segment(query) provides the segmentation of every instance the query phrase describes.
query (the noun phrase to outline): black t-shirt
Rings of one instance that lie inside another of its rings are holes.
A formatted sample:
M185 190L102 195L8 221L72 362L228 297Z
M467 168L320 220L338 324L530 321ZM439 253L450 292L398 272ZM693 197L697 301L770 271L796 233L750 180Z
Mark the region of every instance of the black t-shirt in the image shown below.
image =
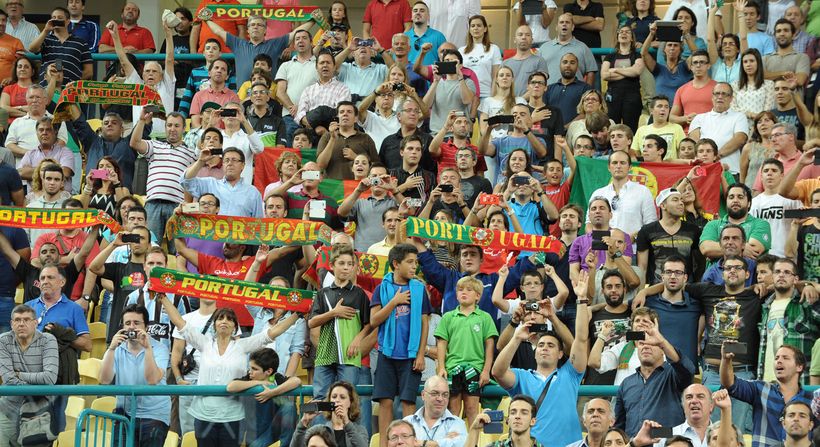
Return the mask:
M645 225L640 229L636 238L637 250L641 251L648 250L648 259L646 275L646 284L654 284L660 282L664 263L672 254L680 254L686 261L686 271L690 278L694 277L693 273L695 266L704 263L698 245L700 239L701 229L688 222L682 221L679 229L675 235L668 234L659 221L656 221Z
M610 320L614 323L615 329L611 335L609 340L605 343L604 350L622 341L625 341L626 332L630 329L630 321L631 311L628 306L626 311L619 313L608 312L605 308L593 313L590 321L589 334L589 339L594 341L597 338L600 328L604 321ZM584 383L590 385L614 385L617 369L600 375L594 368L588 368L587 374Z
M14 167L9 165L4 162L0 161L0 205L4 206L8 206L12 205L11 194L18 191L22 190L23 186L20 175L19 174Z
M455 222L459 224L463 223L465 217L460 207L457 202L449 203L445 203L440 199L434 202L431 209L430 215L430 219L434 219L437 212L444 210L448 212L454 220Z
M806 281L820 281L820 250L817 249L820 247L820 229L815 225L805 225L799 228L797 235L798 246L797 253L798 277Z
M20 281L23 282L24 302L37 298L42 294L39 288L39 279L40 269L33 266L28 262L21 258L15 269L15 274ZM74 261L72 261L63 269L66 276L66 282L62 289L62 293L70 298L72 290L79 276L79 272Z
M268 284L275 276L281 276L288 279L291 284L293 284L297 268L297 264L303 257L303 252L301 248L288 253L272 264L266 273L260 278L258 282Z
M624 77L624 79L613 81L608 81L608 91L620 94L633 93L640 96L640 77ZM611 53L605 56L604 60L610 63L610 68L627 68L632 66L639 57L634 51L629 54L625 55L618 53Z
M577 2L573 1L572 3L565 4L563 10L566 13L570 13L576 16L595 17L604 18L604 9L601 3L590 1L585 9L581 9ZM582 29L580 26L576 25L573 32L573 36L584 43L590 48L601 48L601 36L599 31L593 31Z
M400 152L400 147L403 137L400 129L397 133L387 136L383 141L379 150L380 160L388 170L401 169L403 165L403 161ZM417 129L414 135L418 136L422 139L423 145L422 157L420 161L420 166L424 169L431 172L438 172L437 163L430 153L429 149L432 138L430 134Z
M686 285L685 290L692 298L699 301L703 304L706 317L706 327L707 341L703 357L707 359L717 360L721 358L720 351L723 340L731 340L746 343L747 347L747 354L735 354L735 361L745 365L755 367L757 360L757 352L759 348L759 335L758 324L761 318L761 300L754 291L745 289L736 295L729 295L726 291L724 286L711 283L695 283Z
M528 370L533 370L537 369L537 364L535 360L535 346L529 341L527 340L520 343L514 355L510 365L513 368Z
M470 208L472 208L478 195L482 192L489 194L493 193L492 185L487 178L476 175L465 179L461 178L461 190L465 201Z
M123 309L130 293L143 287L147 280L142 263L120 263L106 263L104 267L104 272L101 278L112 281L114 286L113 297L111 305L111 311L108 326L108 334L107 338L109 342L119 329Z
M530 130L546 142L547 150L547 155L552 158L561 159L561 154L554 154L554 136L558 135L565 136L564 122L564 118L560 109L556 107L548 106L543 107L550 110L551 114L549 118L533 123ZM535 113L535 108L530 107L530 112Z

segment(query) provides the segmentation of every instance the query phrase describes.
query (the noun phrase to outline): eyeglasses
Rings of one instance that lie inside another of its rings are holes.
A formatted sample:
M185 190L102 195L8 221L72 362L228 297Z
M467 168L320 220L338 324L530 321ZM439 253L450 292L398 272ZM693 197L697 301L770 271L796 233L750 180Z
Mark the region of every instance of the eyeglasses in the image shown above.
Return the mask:
M24 318L16 318L12 319L12 323L15 324L28 324L35 321L35 319L33 318L26 317Z
M223 158L223 162L224 164L239 163L243 163L243 161L241 159L237 158Z
M701 60L694 60L690 63L694 66L708 65L709 63L709 61Z
M415 436L410 434L405 434L403 435L394 435L389 437L388 440L389 442L394 443L398 442L399 440L406 441L411 439Z
M727 272L736 271L742 271L746 268L742 265L725 265L724 267L724 271L729 271Z
M787 134L788 133L782 132L778 133L774 133L770 135L769 139L772 140L773 140Z
M685 271L675 270L665 270L661 273L663 273L663 275L679 277L685 275Z
M216 202L212 201L200 201L199 204L202 207L208 206L210 207L214 207L216 206Z
M426 393L432 398L435 399L439 398L448 399L449 399L450 395L450 393L448 392L430 391Z
M546 85L546 82L542 81L533 80L528 83L531 85Z
M268 93L268 91L266 90L257 90L252 92L252 95L264 95Z
M405 113L408 113L417 114L421 112L417 109L402 109L401 111Z

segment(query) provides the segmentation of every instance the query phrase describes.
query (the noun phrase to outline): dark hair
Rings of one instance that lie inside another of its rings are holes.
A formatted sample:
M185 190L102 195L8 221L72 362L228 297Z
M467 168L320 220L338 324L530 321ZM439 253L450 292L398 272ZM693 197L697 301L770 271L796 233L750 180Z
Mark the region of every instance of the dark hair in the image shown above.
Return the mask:
M544 278L542 274L537 270L528 270L521 274L520 280L520 284L523 284L524 278L531 277L537 278L540 282L544 283Z
M79 200L75 198L67 198L69 199L65 199L61 205L61 209L65 209L69 207L80 208L84 208L84 207L83 203Z
M452 49L446 49L442 51L441 57L441 61L444 61L444 58L449 55L454 55L457 57L459 64L463 64L463 57L459 51Z
M338 115L339 111L342 106L349 106L353 108L353 112L354 116L358 116L358 110L355 104L351 101L350 101L342 100L344 101L339 101L337 104L336 110Z
M218 207L222 206L221 205L219 198L214 194L210 192L206 192L202 194L201 194L198 199L200 199L206 196L210 196L214 198L216 206Z
M740 229L742 239L745 243L746 239L746 235L745 231L742 226L735 224L729 223L724 226L720 231L719 235L719 239L721 239L724 232L728 229Z
M785 263L790 264L795 271L797 270L797 263L793 260L789 258L783 257L775 259L775 263Z
M767 253L758 257L756 261L757 267L763 265L767 265L773 268L774 263L781 259L776 256Z
M36 318L36 314L35 310L31 307L25 304L20 304L15 306L12 310L11 315L28 313L31 314L33 318ZM0 8L0 15L3 15L3 12Z
M267 54L263 53L258 53L253 59L253 63L254 65L257 61L261 61L267 63L269 67L273 68L273 61L271 57Z
M218 47L221 52L222 48L222 45L220 41L218 39L214 38L208 38L203 45L203 49L208 43L215 43Z
M2 16L8 18L8 13L4 10L1 7L0 10L0 16Z
M121 216L120 209L123 203L127 201L131 201L135 203L135 206L140 206L139 200L135 197L131 195L128 195L121 198L115 203L115 207L114 218L118 223L123 224Z
M678 20L678 14L682 11L687 12L690 16L692 20L692 25L690 29L690 34L695 35L697 27L697 17L695 13L689 8L685 6L680 6L675 12L673 16L673 20ZM703 51L705 54L705 50L698 50L692 53L693 57L698 51ZM706 53L706 54L708 58L708 53Z
M145 216L146 220L147 218L147 210L142 206L138 204L133 207L130 208L126 214L126 219L128 215L129 214L134 212L141 213Z
M645 137L645 140L650 139L655 141L656 145L661 151L661 159L665 158L668 148L668 144L666 140L662 137L656 134L650 134Z
M616 269L610 269L605 271L602 277L601 282L601 286L603 289L604 284L608 278L614 277L618 277L621 281L622 285L626 286L627 283L622 273Z
M561 352L565 352L565 348L564 344L562 340L557 333L553 330L549 330L549 331L541 333L538 334L538 339L540 342L540 339L546 336L552 337L552 338L556 339L558 347Z
M619 434L622 438L623 441L628 442L629 442L630 438L627 433L623 430L619 428L612 427L607 430L601 439L601 445L603 445L606 438L610 433L615 432Z
M99 163L104 160L111 164L118 178L122 182L123 176L120 166L117 161L113 157L106 155L101 158L98 162L97 166L99 166ZM103 183L101 179L93 179L92 184L92 193L96 193L102 186ZM114 191L111 192L114 193Z
M510 403L518 401L522 401L527 403L530 405L532 417L535 418L537 409L536 408L536 404L535 400L531 396L523 394L517 394L512 397Z
M674 263L681 263L685 265L687 264L687 263L686 259L678 253L677 252L671 254L664 260L663 264L664 268L666 264L671 262Z
M418 250L415 246L410 244L402 243L403 244L398 244L391 248L388 254L388 263L391 271L395 268L394 263L401 263L408 255L413 254L418 254Z
M178 13L182 15L189 21L193 21L193 15L191 11L188 8L184 7L178 7L173 11L175 15L176 14Z
M632 162L632 158L630 153L626 151L617 150L619 151L614 151L608 155L607 160L607 162L608 166L611 162L612 157L619 153L627 156L629 165L631 166Z
M57 6L52 9L52 13L56 11L59 11L63 13L67 19L70 19L71 16L70 13L67 8L61 6Z
M694 447L692 440L684 436L680 435L675 435L670 438L666 439L665 445L669 445L673 443L683 443L687 444L688 447Z
M693 52L690 56L690 58L697 56L699 56L706 57L708 62L710 63L712 62L708 52L706 51L708 50L698 49ZM687 9L689 8L683 7L680 8L683 9ZM694 29L694 24L693 27Z
M783 18L779 18L775 23L775 31L778 25L785 24L789 25L790 28L793 35L796 31L795 26L790 20Z
M744 271L748 271L749 266L748 262L745 258L741 256L732 255L728 255L724 257L722 266L725 266L725 262L730 261L738 261L742 263L743 269Z
M750 7L754 9L755 9L756 14L759 16L761 15L761 10L760 5L759 5L755 2L746 2L748 3L744 6L746 7Z
M713 139L709 138L702 138L696 142L696 151L699 146L704 145L709 145L711 148L715 156L718 157L718 148L716 143Z
M761 168L766 165L774 165L779 169L781 173L784 172L784 167L783 163L779 160L775 158L767 158L762 162L761 167Z
M789 402L785 404L781 413L780 418L785 418L786 413L789 407L796 405L802 405L806 407L809 411L809 415L812 415L812 411L811 404L805 401L793 399ZM792 346L784 344L780 347L787 347L797 351L794 352L801 352ZM811 436L811 431L808 435ZM815 443L811 445L816 445ZM805 361L804 364L805 367Z
M596 201L601 201L605 203L609 211L611 212L612 210L610 202L608 199L602 196L595 196L591 198L589 202L589 206L591 207L592 203Z
M384 224L386 217L389 212L398 212L399 210L399 208L395 206L392 206L384 211L382 214L382 223Z
M651 98L650 107L650 108L654 108L658 101L665 101L668 103L672 103L666 95L656 95Z
M335 67L335 59L332 52L328 49L326 48L322 48L318 53L316 56L316 64L318 67L319 60L321 56L326 55L330 57L333 62Z
M568 203L559 209L559 215L564 212L562 211L569 210L573 210L578 215L579 221L579 222L583 222L584 220L584 212L582 208L576 204L570 203Z
M347 5L343 1L339 0L334 0L331 4L328 10L327 20L331 25L337 22L333 22L332 15L332 8L334 4L340 4L344 6L344 17L340 23L347 27L348 31L351 28L348 16Z
M733 188L738 188L742 189L746 197L750 204L753 197L751 189L745 183L735 182L727 187L726 193L727 197L729 193Z
M506 178L510 178L514 174L511 170L510 163L512 158L512 154L519 152L521 152L524 154L526 162L524 172L532 173L532 165L530 155L526 149L520 148L516 148L509 153L505 161L504 174Z
M655 0L649 0L649 2L648 15L651 16L655 15ZM637 18L639 14L637 10L636 3L638 2L633 1L632 4L632 12L633 16Z
M505 213L501 210L495 210L491 212L486 216L486 221L488 225L489 223L493 217L497 215L501 215L506 230L509 231L510 227L508 219Z
M777 349L786 348L792 351L795 358L795 362L798 367L802 367L804 370L806 365L807 361L806 355L798 348L792 345L788 344L783 344Z
M34 60L25 55L19 55L15 60L12 71L10 84L15 84L20 81L16 74L17 65L21 60L25 60L29 62L32 71L31 78L34 81L37 77L37 66ZM0 11L0 15L6 15L1 8Z
M238 155L241 162L244 163L246 162L245 158L245 154L239 149L235 147L229 147L223 150L223 157L229 153L235 153Z
M53 163L50 163L46 165L42 167L41 166L40 172L43 177L45 177L45 174L49 172L58 172L62 178L64 175L62 168L58 165Z
M467 41L465 49L465 54L469 54L473 50L474 44L472 37L469 35L469 31L471 24L473 20L480 20L485 28L486 30L484 34L481 42L485 52L490 52L491 48L491 44L489 34L489 27L486 18L482 15L478 14L472 16L468 18L468 32Z
M202 133L200 137L200 143L204 142L204 138L207 133L212 132L218 134L219 138L220 144L224 144L224 138L222 134L221 130L215 127L207 127Z
M249 354L249 361L255 362L264 371L271 369L275 373L279 366L279 358L277 353L273 350L269 348L261 348Z
M215 327L215 324L219 319L224 317L233 322L235 326L235 328L239 328L238 320L235 312L233 309L226 307L222 308L218 308L213 314L211 318L214 324L211 326Z
M329 447L337 447L335 436L331 429L325 425L318 425L308 428L304 436L304 445L307 446L309 442L312 437L317 436L321 438L325 444Z
M400 149L403 150L409 142L414 142L412 141L418 142L424 149L424 142L421 137L417 134L414 133L403 138L400 143Z
M255 83L251 85L251 89L256 85L260 84L265 85L266 88L270 88L273 82L273 76L271 72L262 68L253 68L251 74L251 78L254 76L261 76L265 80L261 82L256 80ZM250 89L248 92L248 96L250 96Z
M344 388L349 394L351 404L348 412L348 416L351 421L358 421L361 413L359 396L354 385L345 381L337 381L328 387L328 399L333 389L339 387Z
M731 33L727 33L722 36L720 40L720 44L718 47L718 54L720 58L723 58L722 47L723 41L728 38L734 41L735 45L739 50L740 48L740 42L739 37L735 34Z
M293 137L294 138L299 135L303 135L309 138L310 140L310 136L308 132L305 128L301 127L298 128L294 130Z
M141 315L144 323L147 327L149 320L149 315L145 305L136 304L130 304L125 307L122 312L121 317L121 327L124 323L124 317L126 313L136 313Z
M763 142L763 138L758 131L757 128L759 121L765 117L768 117L774 124L778 123L778 118L771 110L765 110L757 114L753 122L753 126L751 138L752 141ZM762 84L762 73L760 76Z
M586 115L584 121L586 127L589 133L596 133L608 128L610 125L610 121L608 115L600 110L599 111L593 112Z

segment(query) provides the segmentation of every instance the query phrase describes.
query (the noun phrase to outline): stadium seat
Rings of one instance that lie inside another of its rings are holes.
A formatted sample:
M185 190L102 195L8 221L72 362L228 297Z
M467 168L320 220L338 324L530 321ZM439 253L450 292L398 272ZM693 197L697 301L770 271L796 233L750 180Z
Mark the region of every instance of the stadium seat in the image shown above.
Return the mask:
M379 447L380 443L380 433L376 432L371 436L369 447Z
M94 399L89 408L96 410L111 413L113 413L116 407L117 398L113 396L105 396Z
M268 447L280 447L281 443L281 439L280 441L276 441L275 443L269 445Z
M479 436L478 446L485 446L494 442L500 439L501 435L502 434L490 434L484 433L482 432Z
M80 446L94 446L113 445L113 440L110 432L98 432L89 439L88 437L89 433L82 433L81 440ZM52 445L56 447L75 447L75 440L76 430L67 430L60 433Z
M743 439L744 447L751 447L753 442L753 439L752 435L748 434L744 434Z
M197 441L194 432L188 432L184 434L182 438L181 447L197 447Z
M177 447L179 443L179 436L176 432L170 431L167 434L167 436L163 447Z
M89 324L89 330L92 341L92 349L90 353L84 351L81 355L81 359L94 358L102 360L104 354L107 348L106 338L107 332L107 324L100 322L94 322Z
M102 126L102 120L98 119L89 119L88 118L87 123L91 129L95 132L97 132Z
M66 423L66 427L75 427L78 419L82 411L86 406L86 402L84 398L80 396L69 396L67 402L65 411Z
M102 361L101 359L93 358L89 358L87 359L80 359L78 362L78 368L80 376L80 384L87 385L95 385L99 384L99 380Z

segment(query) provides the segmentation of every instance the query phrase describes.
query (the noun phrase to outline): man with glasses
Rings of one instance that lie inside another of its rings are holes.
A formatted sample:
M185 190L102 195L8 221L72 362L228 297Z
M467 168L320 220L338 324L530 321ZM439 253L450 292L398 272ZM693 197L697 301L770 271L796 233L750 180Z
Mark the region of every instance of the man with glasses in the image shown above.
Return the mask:
M393 109L395 98L395 92L397 88L403 88L409 95L415 95L415 90L406 83L391 84L386 82L380 85L362 100L358 108L358 123L372 139L376 148L380 148L385 138L390 135L398 131L400 127L397 116ZM375 106L374 111L369 110L370 106L375 102Z
M245 110L245 115L253 130L262 134L274 133L277 144L287 146L287 134L285 122L280 114L276 112L274 108L270 106L270 91L267 85L261 82L257 82L251 86L250 97L251 103Z
M710 56L706 50L696 50L686 61L693 76L692 80L684 84L676 92L669 120L674 123L680 124L687 133L690 124L697 114L708 112L712 109L712 92L717 83L710 76ZM730 96L727 103L732 103Z
M5 33L20 40L26 50L31 43L35 40L40 33L39 28L34 24L26 20L24 16L24 7L23 0L9 0L6 4L6 10L8 13L8 21L5 26Z
M211 155L211 150L207 148L200 151L200 155L195 163L190 166L180 178L180 183L184 189L194 197L200 197L208 191L220 199L222 214L229 216L240 216L261 218L263 216L262 199L258 189L242 179L242 172L245 167L245 154L237 148L231 147L224 150L222 157L223 168L225 175L223 179L216 179L209 177L196 177L200 169L219 155Z
M416 433L413 424L403 419L399 419L391 422L388 426L386 440L381 442L381 446L389 445L391 447L415 447L419 445L419 441L416 437Z
M658 220L652 195L647 187L639 183L629 180L629 172L632 160L630 155L625 151L615 151L608 157L608 169L612 178L611 183L594 191L590 197L602 197L608 200L611 206L612 216L610 223L612 227L620 229L627 233L632 241L635 241L638 232L642 226Z
M760 349L758 355L758 364L757 377L766 382L776 380L777 361L774 355L782 345L791 345L806 353L806 363L811 363L811 348L820 335L820 302L815 299L801 299L801 293L796 287L799 280L797 265L792 259L780 258L773 265L774 291L763 301L760 329ZM804 368L801 375L801 383L809 384L809 368ZM807 284L803 287L816 288L813 284Z
M50 99L46 99L46 90L38 84L34 84L26 91L26 105L28 109L28 113L21 117L16 118L9 127L7 136L5 141L5 145L14 155L18 162L24 156L27 151L34 150L40 144L36 130L37 122L44 117L50 118L53 116L46 110L46 106L50 103ZM65 123L62 123L57 132L57 143L61 146L65 146L68 139Z
M29 306L22 304L13 308L10 319L11 330L0 335L0 376L4 385L10 386L19 385L54 385L57 380L59 365L59 354L57 341L52 334L37 331L37 313ZM16 443L19 424L19 409L26 398L9 396L0 398L0 403L4 410L0 412L0 445L8 446L11 439Z
M733 94L733 88L729 83L721 82L716 84L712 90L712 110L696 115L690 123L688 136L696 141L702 138L708 138L714 141L718 147L718 154L722 162L728 165L729 169L734 175L740 171L740 157L741 151L748 138L749 130L748 121L744 113L730 110Z
M463 447L467 437L467 430L464 420L452 414L448 409L448 405L450 394L447 380L437 375L433 375L425 381L424 388L421 395L424 405L412 415L405 416L403 420L412 424L414 431L418 436L417 440L429 447Z
M527 81L531 75L537 72L546 72L548 68L545 60L532 52L533 44L533 31L531 27L525 24L521 24L516 30L514 36L515 54L511 57L505 60L503 64L511 69L514 74L515 96L523 96L527 89ZM544 38L538 43L539 45L548 39L548 33L545 29ZM553 4L551 10L554 14L555 5L552 0L548 0ZM518 2L514 8L518 7Z
M397 115L397 118L401 128L394 134L387 136L383 141L379 151L379 157L382 163L387 167L388 171L401 168L403 161L400 151L403 138L410 136L415 136L421 139L423 152L421 162L421 167L426 170L434 173L438 172L437 164L430 151L430 147L432 139L429 133L423 131L418 127L423 121L423 116L419 104L416 100L408 98L401 105Z
M549 104L553 104L561 110L561 114L564 122L569 123L578 115L579 103L581 103L584 93L592 89L591 86L576 76L579 66L579 58L573 53L565 53L560 60L560 78L552 84L547 87L545 98L545 102ZM589 95L583 101L592 100L598 100L598 95ZM539 78L531 78L530 83L535 82ZM549 78L545 73L545 83Z
M575 140L573 148L573 152L575 156L583 156L591 158L595 157L595 143L592 137L588 135L584 134L585 135L579 135Z

